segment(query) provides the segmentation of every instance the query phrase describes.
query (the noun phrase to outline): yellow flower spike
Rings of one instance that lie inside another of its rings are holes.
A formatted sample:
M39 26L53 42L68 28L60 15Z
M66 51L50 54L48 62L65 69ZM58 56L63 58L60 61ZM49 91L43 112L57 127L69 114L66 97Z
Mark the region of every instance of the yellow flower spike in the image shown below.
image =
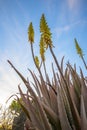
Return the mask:
M39 68L40 62L39 64L39 59L36 55L34 59L35 59L36 66Z
M45 62L45 54L44 56L45 52L45 45L42 37L41 36L40 43L40 54L43 62L44 60Z
M51 34L50 29L47 24L44 14L42 14L42 16L40 20L40 27L41 37L43 38L44 42L48 48L48 44L50 47L53 47L51 38L52 36L52 32Z
M33 27L32 22L31 22L28 28L28 40L31 44L34 43L34 31Z
M83 57L83 52L78 43L76 39L73 40L75 40L75 44L77 52L77 55L78 53L80 57Z

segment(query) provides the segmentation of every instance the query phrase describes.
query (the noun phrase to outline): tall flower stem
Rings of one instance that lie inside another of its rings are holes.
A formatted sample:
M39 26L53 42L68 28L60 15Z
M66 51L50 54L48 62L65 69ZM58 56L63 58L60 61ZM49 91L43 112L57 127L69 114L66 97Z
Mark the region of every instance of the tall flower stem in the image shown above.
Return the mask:
M40 67L38 67L35 61L35 58L33 48L33 44L31 42L31 50L34 63L40 75L42 80L43 80L43 77L41 72Z
M83 62L86 69L87 71L87 67L84 57L82 56L81 58Z

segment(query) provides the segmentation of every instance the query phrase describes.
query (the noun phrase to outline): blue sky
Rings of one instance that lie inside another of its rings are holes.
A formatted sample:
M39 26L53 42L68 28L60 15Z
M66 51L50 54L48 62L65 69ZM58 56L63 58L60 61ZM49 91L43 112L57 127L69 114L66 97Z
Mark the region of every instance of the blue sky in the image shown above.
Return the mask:
M42 13L44 13L46 17L48 24L51 29L52 35L52 39L54 46L55 46L54 51L59 61L60 61L63 55L65 56L65 64L66 64L68 60L69 60L72 65L76 63L78 69L80 65L81 66L85 74L87 74L84 67L82 62L78 55L77 56L74 44L74 38L76 37L79 43L79 44L83 50L85 55L85 59L87 62L87 8L87 0L0 0L0 103L4 103L9 97L11 95L19 91L18 90L17 88L19 83L21 83L22 89L25 89L20 79L10 66L8 65L7 60L8 59L12 61L12 62L20 71L26 77L30 77L29 72L28 74L27 68L29 68L32 70L36 71L34 66L28 41L27 31L29 23L32 21L35 31L35 41L34 50L36 55L39 55L38 47L40 36L39 27L39 23ZM46 59L48 72L50 72L51 68L49 65L53 60L49 52L46 54L48 58Z

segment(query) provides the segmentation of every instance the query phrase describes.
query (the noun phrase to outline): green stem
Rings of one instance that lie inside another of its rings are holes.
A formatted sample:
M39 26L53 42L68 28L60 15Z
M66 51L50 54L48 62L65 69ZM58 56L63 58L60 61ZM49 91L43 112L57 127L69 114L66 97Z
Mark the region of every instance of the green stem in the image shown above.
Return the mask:
M84 57L82 56L81 58L83 62L86 69L87 69L87 67Z
M31 49L33 60L37 68L37 66L35 60L35 58L33 48L33 44L31 42Z
M47 81L47 75L45 63L43 60L43 64L45 75Z
M31 50L34 63L37 69L38 70L42 80L44 80L41 72L39 67L37 65L35 61L35 58L33 48L33 44L31 42Z

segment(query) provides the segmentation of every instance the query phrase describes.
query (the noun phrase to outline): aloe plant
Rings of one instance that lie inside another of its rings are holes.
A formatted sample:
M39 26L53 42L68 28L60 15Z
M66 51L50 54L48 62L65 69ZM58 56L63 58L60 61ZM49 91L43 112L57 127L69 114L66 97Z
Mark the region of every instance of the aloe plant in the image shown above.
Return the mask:
M22 90L20 86L18 86L22 102L17 98L21 106L27 117L27 121L25 123L25 128L26 126L28 130L76 130L86 130L87 128L87 101L86 103L87 95L87 81L83 74L82 70L80 68L80 74L79 76L74 65L74 67L72 67L69 62L64 70L63 68L63 64L64 56L61 61L61 65L59 65L58 61L55 55L53 50L52 35L46 21L44 14L42 14L42 16L40 20L40 31L41 35L40 46L40 53L42 62L45 63L45 53L47 50L49 48L55 63L58 69L59 70L56 72L52 63L52 70L51 74L53 74L52 81L50 78L47 73L46 66L44 66L45 76L46 77L43 77L43 73L41 72L41 68L39 63L39 59L36 57L35 59L33 48L34 36L33 25L30 23L28 30L28 33L29 41L31 45L32 56L37 69L40 75L39 77L33 72L30 69L29 71L33 78L32 84L28 78L28 80L24 78L20 72L16 69L12 63L8 60L9 63L12 67L17 73L23 81L27 89L27 93L25 95Z

